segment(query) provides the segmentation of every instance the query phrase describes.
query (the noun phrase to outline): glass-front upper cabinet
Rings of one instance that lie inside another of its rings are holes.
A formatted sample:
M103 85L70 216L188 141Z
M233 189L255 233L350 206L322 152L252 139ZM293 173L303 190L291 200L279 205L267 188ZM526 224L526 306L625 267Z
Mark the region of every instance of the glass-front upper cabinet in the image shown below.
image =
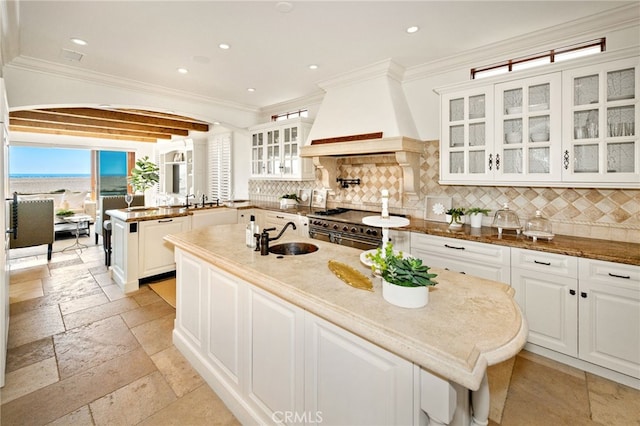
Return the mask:
M309 132L312 122L303 118L297 118L258 125L251 128L252 140L251 177L256 178L303 180L315 180L315 171L311 158L299 158L299 148L304 142Z
M265 173L266 169L264 162L264 134L261 132L252 133L251 162L251 175L257 176Z
M561 90L561 72L539 76L495 85L495 130L494 147L489 159L490 166L494 171L494 179L508 181L559 181L561 177Z
M640 186L640 151L637 124L639 120L639 111L638 102L639 96L638 81L640 64L637 58L622 60L572 70L564 72L564 100L565 122L563 154L563 181L590 182L629 183L635 186Z
M441 131L442 139L441 179L444 181L479 180L491 179L492 167L490 159L493 135L493 86L487 86L464 92L445 94L441 97L442 125Z

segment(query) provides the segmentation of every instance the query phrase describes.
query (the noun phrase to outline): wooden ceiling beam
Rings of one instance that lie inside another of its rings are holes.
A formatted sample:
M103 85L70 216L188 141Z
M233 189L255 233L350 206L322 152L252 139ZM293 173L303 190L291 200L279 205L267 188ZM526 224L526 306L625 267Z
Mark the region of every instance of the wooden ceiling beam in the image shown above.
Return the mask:
M93 118L88 118L51 113L37 110L25 110L10 112L10 120L19 119L37 122L60 123L77 125L95 128L116 129L156 133L169 135L188 136L189 131L185 129L172 128L162 127L136 123L128 123L97 119Z
M138 131L119 129L112 129L99 127L85 126L70 124L25 120L12 118L9 123L11 128L15 127L39 129L49 129L55 131L81 132L99 134L107 136L111 135L112 136L119 135L131 137L139 137L147 139L171 139L171 135L164 133L158 133Z
M138 113L128 113L120 111L89 108L50 108L46 111L67 115L123 122L133 122L141 124L152 125L164 127L206 132L209 130L208 124L196 121L185 121L190 119L181 120L165 118L151 115L145 115Z
M139 142L156 143L157 139L148 138L137 136L111 135L89 132L65 130L65 131L49 129L41 129L33 127L26 127L10 125L10 131L21 132L26 132L44 134L52 134L66 136L71 136L88 137L104 139L134 141Z

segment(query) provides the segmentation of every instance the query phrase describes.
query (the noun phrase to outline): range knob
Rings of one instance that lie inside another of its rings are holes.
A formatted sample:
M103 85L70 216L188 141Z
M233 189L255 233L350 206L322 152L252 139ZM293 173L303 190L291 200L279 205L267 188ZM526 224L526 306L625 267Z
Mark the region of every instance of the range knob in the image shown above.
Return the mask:
M335 230L339 229L338 228L338 225L335 225L334 223L333 228Z
M371 235L372 231L371 229L367 229L366 232L366 234Z
M327 228L329 226L328 223L324 223L321 225L325 228Z
M351 230L351 232L355 233L356 231L357 233L357 228L356 227L352 227Z
M375 230L374 229L371 233L371 235L376 236L377 236L378 232Z
M342 230L345 232L347 232L349 228L346 226L344 226Z

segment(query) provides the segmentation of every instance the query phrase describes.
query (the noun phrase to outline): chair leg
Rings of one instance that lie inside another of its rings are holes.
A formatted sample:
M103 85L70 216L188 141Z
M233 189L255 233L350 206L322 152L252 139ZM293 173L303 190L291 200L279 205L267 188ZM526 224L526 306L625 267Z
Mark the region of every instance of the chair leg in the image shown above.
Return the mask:
M98 233L94 233L95 235L95 245L99 244L98 243L98 237L99 237Z
M47 259L50 260L51 260L52 254L52 243L50 243L49 245L48 243L47 255Z

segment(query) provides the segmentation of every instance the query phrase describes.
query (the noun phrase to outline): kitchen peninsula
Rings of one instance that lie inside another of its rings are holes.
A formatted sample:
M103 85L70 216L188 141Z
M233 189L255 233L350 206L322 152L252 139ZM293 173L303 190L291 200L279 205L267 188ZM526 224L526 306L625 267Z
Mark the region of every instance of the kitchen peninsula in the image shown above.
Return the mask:
M175 267L173 247L162 239L167 235L201 227L216 224L237 223L237 209L213 206L209 207L190 208L178 207L134 207L129 210L125 209L109 210L105 213L111 216L112 230L112 247L113 251L111 269L113 279L125 293L137 290L139 286L139 280L150 277L174 271Z
M338 260L369 276L370 270L359 262L360 250L285 233L280 242L301 241L317 245L320 250L306 255L278 257L272 254L265 256L245 246L243 225L232 225L168 235L165 240L175 245L177 272L177 306L174 343L243 423L265 424L298 422L336 424L425 424L427 415L435 423L468 424L472 421L486 425L489 404L486 368L514 356L525 345L528 329L510 287L501 283L436 269L438 285L431 289L429 305L419 309L405 309L393 306L383 300L379 280L373 278L374 292L352 288L333 275L327 266L328 260Z

